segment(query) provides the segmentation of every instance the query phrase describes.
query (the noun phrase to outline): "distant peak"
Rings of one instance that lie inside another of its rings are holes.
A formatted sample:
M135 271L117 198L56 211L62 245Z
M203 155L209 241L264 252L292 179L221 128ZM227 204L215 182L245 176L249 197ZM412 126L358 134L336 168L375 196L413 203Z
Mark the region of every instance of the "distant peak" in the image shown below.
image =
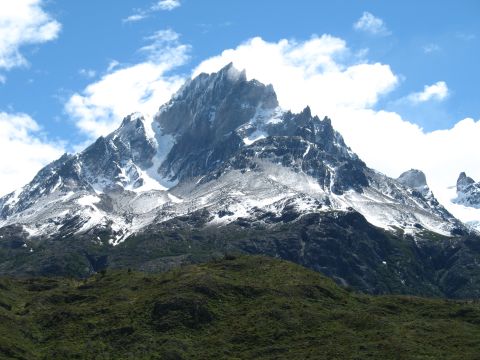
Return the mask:
M301 114L309 118L311 117L311 110L309 106L307 106L302 110Z
M246 81L246 73L245 69L241 70L237 69L231 61L230 63L225 66L219 71L218 70L217 75L222 77L226 76L228 80L235 82L240 81Z
M465 172L461 172L457 180L457 191L462 191L467 187L470 185L475 183L475 181L471 178L467 176Z
M332 124L332 122L330 118L326 116L325 116L322 121L323 121L324 124L327 124L331 126Z
M135 112L127 116L122 120L121 127L125 126L130 123L136 121L140 121L144 120L144 118L142 114L138 112Z
M475 181L471 178L467 176L465 172L461 172L459 175L458 181L459 180L467 180L468 182L468 179L472 181L473 182Z
M416 169L410 169L399 176L397 180L404 185L414 189L418 189L426 187L427 185L426 177L423 171Z

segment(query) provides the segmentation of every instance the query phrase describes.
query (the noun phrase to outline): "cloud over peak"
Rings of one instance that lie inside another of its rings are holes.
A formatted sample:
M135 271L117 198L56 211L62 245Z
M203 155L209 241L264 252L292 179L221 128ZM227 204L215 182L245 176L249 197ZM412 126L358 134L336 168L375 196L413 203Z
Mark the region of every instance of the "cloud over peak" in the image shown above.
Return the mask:
M194 76L202 72L213 72L232 61L237 68L247 70L247 76L263 82L273 84L282 107L296 111L302 110L305 106L314 104L320 115L331 115L338 107L359 108L370 107L376 103L379 97L393 89L399 81L388 65L377 63L355 62L355 57L346 46L346 42L339 38L327 35L313 37L306 41L297 41L284 39L277 42L268 42L259 37L248 40L234 49L225 50L222 54L202 62L194 72Z
M139 50L145 57L144 61L130 66L122 66L117 62L113 63L102 77L97 81L87 86L83 91L73 94L65 105L65 109L75 122L80 131L90 139L107 134L116 128L124 117L131 113L138 111L146 115L153 115L164 102L168 101L170 96L182 85L184 79L178 76L171 76L167 73L176 67L184 64L189 59L190 46L180 42L178 34L171 29L158 31L146 39L151 42Z
M281 107L298 111L309 105L313 113L322 116L327 115L332 119L333 125L342 135L348 144L368 165L393 177L397 177L404 171L413 167L425 171L434 194L446 205L450 203L448 187L454 184L460 171L466 171L476 178L480 178L478 163L480 149L476 144L480 134L480 122L465 118L449 129L427 132L417 125L405 120L396 112L377 109L380 98L389 94L400 82L388 64L371 63L365 59L359 59L348 48L344 40L324 34L302 42L284 40L269 42L259 38L254 38L232 49L225 50L220 54L201 63L193 74L216 71L224 65L233 62L237 68L246 69L248 78L253 78L274 85ZM442 100L448 96L448 88L445 82L440 81L411 96L417 101ZM456 209L448 208L457 215Z
M466 171L480 179L480 173L477 166L480 150L476 145L480 132L480 122L469 119L462 120L450 129L427 132L417 125L407 121L395 112L378 109L380 99L390 94L399 84L399 79L388 64L369 61L350 50L344 40L330 35L313 36L305 41L287 39L271 42L255 37L204 61L192 72L192 76L214 72L231 62L239 69L246 69L248 79L254 78L264 83L274 85L281 107L299 112L308 104L315 115L331 117L334 126L343 136L348 144L368 165L393 177L412 167L422 169L427 175L430 185L436 196L447 204L449 195L444 190L454 183L460 171ZM145 54L144 62L127 67L115 66L103 77L70 98L65 110L77 121L78 128L92 138L107 133L116 127L124 116L135 111L154 113L180 86L186 78L170 76L168 71L185 63L188 59L189 46L181 43L178 34L171 30L162 30L149 37L150 43L140 50ZM432 100L444 100L448 95L448 88L445 82L440 81L432 85L425 86L424 91L406 96L403 100L425 102Z

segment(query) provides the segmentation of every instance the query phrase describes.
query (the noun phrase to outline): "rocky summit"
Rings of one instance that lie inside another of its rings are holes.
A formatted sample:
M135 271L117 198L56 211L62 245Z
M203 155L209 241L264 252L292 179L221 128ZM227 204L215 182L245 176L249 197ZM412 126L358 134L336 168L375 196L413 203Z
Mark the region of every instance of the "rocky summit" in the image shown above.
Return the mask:
M479 209L480 207L480 183L476 183L473 179L467 176L465 172L461 172L459 176L456 186L457 196L454 200L455 203L462 205Z
M329 118L315 117L307 106L301 113L293 113L280 107L273 87L249 78L230 64L216 73L200 75L189 81L151 119L136 113L126 117L117 130L98 140L79 154L66 154L40 171L29 184L0 199L0 273L11 274L86 276L107 267L129 267L150 271L161 271L181 264L194 262L227 252L241 252L270 255L293 261L329 275L337 281L371 293L406 293L458 297L480 294L480 272L476 261L480 255L480 239L436 201L421 170L410 170L394 180L370 168L346 145Z

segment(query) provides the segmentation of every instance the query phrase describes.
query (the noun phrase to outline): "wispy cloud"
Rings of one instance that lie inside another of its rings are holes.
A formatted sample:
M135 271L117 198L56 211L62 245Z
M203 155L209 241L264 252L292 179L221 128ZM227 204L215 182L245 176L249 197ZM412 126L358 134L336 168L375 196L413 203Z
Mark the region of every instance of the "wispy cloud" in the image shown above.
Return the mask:
M213 31L217 31L217 29L221 29L229 27L233 25L233 22L229 21L224 21L226 22L216 23L218 24L208 23L200 23L196 25L201 29L201 32L205 34L210 32Z
M122 20L125 23L133 22L137 22L149 17L153 13L160 11L170 11L181 6L180 0L161 0L154 3L149 7L145 9L135 9L134 14L133 14Z
M387 27L385 23L382 19L375 16L369 12L364 12L357 22L354 23L353 28L358 31L363 31L375 35L385 36L391 34Z
M426 102L432 100L441 101L447 98L449 94L449 90L447 84L443 81L438 81L437 83L430 85L424 86L424 90L421 92L413 93L407 96L408 100L413 103L419 103Z
M476 39L476 35L472 33L464 32L457 32L456 35L457 38L463 41L469 42L474 40Z
M125 23L131 22L135 22L140 21L148 17L148 14L146 13L137 13L139 14L134 14L129 16L121 21Z
M438 52L441 50L441 47L438 45L434 43L430 43L423 46L423 50L425 54L429 54L433 53Z
M114 69L119 65L120 65L119 61L115 60L113 60L108 64L107 71L107 72L111 72Z
M15 67L24 66L28 64L26 59L21 52L21 48L27 45L31 45L38 44L50 41L57 37L61 29L61 24L50 16L43 8L45 1L41 0L16 0L14 1L0 1L0 68L8 70Z
M107 134L116 128L124 117L130 113L138 111L147 116L152 116L158 110L159 106L167 101L173 92L177 90L183 82L184 78L167 74L173 69L186 63L189 58L190 46L180 42L180 35L170 29L165 29L157 32L147 38L148 44L138 50L145 57L142 62L124 67L116 61L112 61L108 67L107 73L97 81L90 84L82 91L76 93L69 98L65 105L66 112L74 119L79 130L90 139Z
M163 0L159 1L150 8L154 11L161 10L163 10L170 11L180 6L181 4L179 0Z
M91 69L80 69L79 72L79 74L87 78L94 78L96 75L96 71Z

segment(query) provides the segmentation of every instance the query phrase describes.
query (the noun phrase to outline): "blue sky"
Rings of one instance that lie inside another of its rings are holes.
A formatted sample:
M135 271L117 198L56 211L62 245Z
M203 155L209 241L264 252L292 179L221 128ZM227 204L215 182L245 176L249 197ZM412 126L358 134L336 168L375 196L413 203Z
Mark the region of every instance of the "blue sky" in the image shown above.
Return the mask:
M325 83L331 88L344 86L350 89L334 89L347 94L310 105L318 114L334 116L334 123L352 147L368 164L394 176L407 167L421 167L442 185L454 183L457 171L464 170L480 178L480 170L476 164L478 150L473 141L466 146L461 140L464 134L476 134L480 112L478 96L480 53L480 1L323 1L303 0L291 1L149 0L97 1L19 0L14 2L0 1L0 18L13 18L0 26L0 35L7 36L20 28L20 33L8 44L0 44L0 140L9 143L0 150L19 154L15 161L0 160L0 174L4 179L0 192L4 192L27 181L42 166L64 151L74 151L114 126L121 116L142 109L144 99L139 95L126 102L129 92L155 92L151 99L157 109L185 79L202 69L212 71L230 58L243 64L241 57L261 56L257 49L269 45L288 60L290 70L299 65L307 79L304 98L316 102L311 93L325 94ZM441 169L441 161L433 157L441 150L441 143L457 149L449 173ZM31 24L21 25L42 35L28 37L14 15L23 12L32 17ZM289 100L289 94L282 89L281 65L277 79L264 77L280 89L278 97ZM247 70L260 76L271 60L262 55L257 68ZM388 132L414 148L406 155L400 149L402 142L389 141ZM159 78L143 88L142 79L151 73ZM306 104L292 101L283 103L295 109ZM253 46L249 40L258 37L264 42ZM436 130L453 128L460 123L457 130L443 133ZM318 63L315 57L324 54L327 60ZM125 70L125 83L120 80L121 70ZM232 54L220 55L225 49L232 49ZM292 58L298 53L310 60ZM371 131L354 131L356 125ZM428 151L420 160L415 153ZM313 80L314 75L332 74ZM40 154L33 160L28 153ZM10 62L2 65L2 57ZM382 136L388 140L376 142ZM281 45L282 38L289 44ZM39 21L38 11L44 17ZM351 126L357 116L360 120Z
M476 1L405 1L396 3L381 1L243 1L184 0L175 10L152 12L145 20L129 23L121 22L138 8L145 9L152 5L153 1L95 1L89 0L78 2L48 1L44 8L63 26L57 39L44 44L25 47L22 51L29 62L29 66L16 68L8 72L0 71L6 78L6 83L0 87L0 108L29 113L41 124L51 137L69 140L75 131L73 124L63 110L65 98L84 87L93 79L80 74L81 69L93 70L100 76L113 59L127 64L141 61L138 49L145 44L145 38L160 29L170 28L179 33L183 42L192 46L191 58L186 65L174 70L187 73L201 61L254 36L259 36L268 41L277 41L283 38L309 39L313 34L330 34L346 40L350 48L358 50L368 48L369 59L389 64L395 73L405 77L401 85L377 106L395 109L428 130L450 127L459 119L469 116L478 118L480 111L477 88L480 81L478 66L480 62L479 29L480 2ZM422 107L420 113L391 103L408 93L421 90L425 84L431 84L441 79L447 83L451 93L446 102ZM372 35L357 31L352 26L365 10L384 20L390 36Z

